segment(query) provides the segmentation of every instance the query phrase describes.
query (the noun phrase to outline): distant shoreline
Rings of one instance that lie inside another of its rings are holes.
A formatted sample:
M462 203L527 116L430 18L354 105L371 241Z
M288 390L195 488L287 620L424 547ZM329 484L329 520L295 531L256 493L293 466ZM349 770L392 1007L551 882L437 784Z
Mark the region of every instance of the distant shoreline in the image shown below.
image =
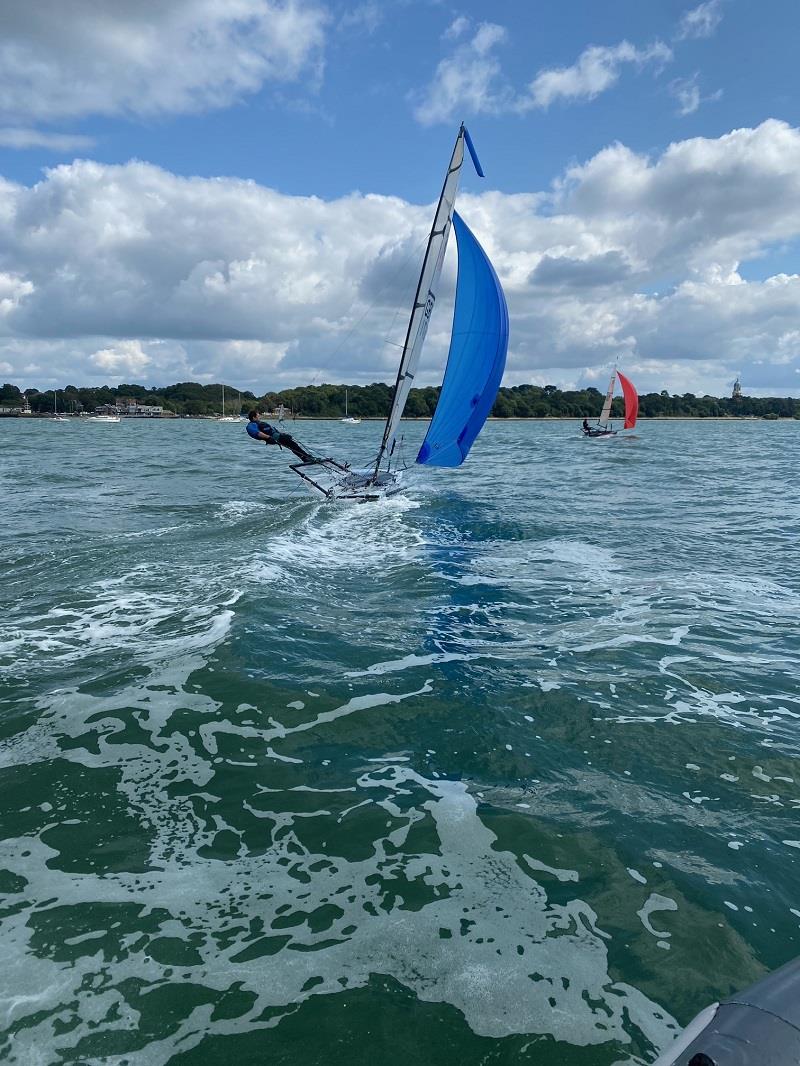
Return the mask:
M657 416L639 416L637 422L644 423L684 421L699 422L727 422L731 423L771 421L787 422L800 420L795 416L734 415L718 416L661 415ZM127 416L123 414L119 417L122 422L142 423L195 421L206 422L217 422L217 416L178 415ZM582 416L549 416L491 416L486 420L499 423L510 422L565 422L581 424ZM5 412L0 412L0 419L51 421L55 418L51 413L32 413L28 414ZM338 416L299 416L284 419L284 423L307 422L339 422L343 419ZM91 420L91 416L59 413L59 417L65 418L70 421L82 422ZM402 422L431 422L431 416L403 416ZM360 422L385 422L385 416L360 416ZM612 422L622 423L624 416L620 416ZM241 426L246 424L242 419Z
M289 421L341 421L346 414L364 421L385 421L393 401L393 391L385 381L363 386L320 384L267 392L260 396L221 383L205 385L195 382L182 382L158 388L132 384L78 388L73 386L42 392L32 388L24 391L9 382L0 386L0 415L15 415L26 407L36 415L50 415L57 410L79 414L100 413L129 417L162 417L217 418L258 408L265 419ZM639 395L638 410L641 420L673 418L696 420L706 417L714 420L756 418L780 419L800 418L800 397L750 397L735 391L730 397L696 396L688 392L681 396L663 391ZM603 405L603 394L593 387L576 390L527 384L499 388L490 413L495 420L544 421L569 421L584 418L596 420ZM437 386L410 389L405 407L409 421L424 421L433 417L441 391ZM618 398L611 409L614 422L622 421L623 407Z

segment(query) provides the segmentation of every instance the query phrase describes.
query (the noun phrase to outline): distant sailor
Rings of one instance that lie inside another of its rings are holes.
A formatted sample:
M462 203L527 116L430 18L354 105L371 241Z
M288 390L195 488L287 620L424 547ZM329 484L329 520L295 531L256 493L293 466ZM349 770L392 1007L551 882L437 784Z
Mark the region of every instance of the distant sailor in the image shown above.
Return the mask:
M582 428L584 433L588 435L591 431L591 429L587 418L586 417L583 419Z
M249 421L246 429L248 434L255 440L264 442L268 445L276 445L287 448L291 451L303 462L314 462L316 458L309 453L289 434L281 432L266 422L259 420L260 411L254 409L249 412Z

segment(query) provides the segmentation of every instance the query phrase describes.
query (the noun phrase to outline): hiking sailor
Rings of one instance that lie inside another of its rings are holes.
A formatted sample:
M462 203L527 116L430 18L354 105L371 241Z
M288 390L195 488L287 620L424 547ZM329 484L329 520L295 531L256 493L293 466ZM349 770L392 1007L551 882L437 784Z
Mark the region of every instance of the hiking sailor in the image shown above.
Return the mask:
M276 445L287 448L291 451L303 462L315 462L315 457L309 453L289 434L281 432L266 422L259 420L259 411L254 409L250 411L248 416L249 420L246 431L254 440L261 441L268 445Z

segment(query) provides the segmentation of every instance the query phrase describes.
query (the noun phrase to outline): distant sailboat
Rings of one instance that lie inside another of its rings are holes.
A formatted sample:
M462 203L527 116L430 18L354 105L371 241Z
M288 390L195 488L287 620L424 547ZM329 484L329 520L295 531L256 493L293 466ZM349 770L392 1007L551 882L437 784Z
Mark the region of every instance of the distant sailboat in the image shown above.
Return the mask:
M361 424L361 419L356 417L348 416L348 390L345 388L345 416L339 420L343 423L352 424Z
M225 387L223 382L222 387L222 415L216 417L216 421L230 423L241 423L241 418L234 416L225 416Z
M587 429L588 421L584 419L583 433L586 438L610 437L617 434L610 421L611 408L616 380L619 379L623 395L625 407L625 414L624 429L631 429L635 428L638 415L638 394L632 382L624 375L615 368L610 381L600 415L595 426Z
M292 464L291 469L328 499L374 500L400 491L402 470L394 453L399 439L400 423L417 369L433 308L451 227L455 228L459 259L455 307L447 364L437 407L415 462L424 466L458 467L466 458L492 408L503 375L508 344L508 311L502 287L484 250L454 208L466 148L479 176L484 176L468 131L460 126L426 248L412 308L389 413L377 457L369 468L357 470L332 458Z

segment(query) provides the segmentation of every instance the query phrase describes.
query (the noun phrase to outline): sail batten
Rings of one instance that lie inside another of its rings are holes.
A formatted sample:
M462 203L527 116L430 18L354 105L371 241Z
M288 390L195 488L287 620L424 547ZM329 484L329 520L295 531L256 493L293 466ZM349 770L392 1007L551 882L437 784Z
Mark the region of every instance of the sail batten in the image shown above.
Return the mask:
M456 299L450 348L442 388L434 415L416 460L420 465L451 467L459 466L464 460L491 410L503 375L508 344L508 311L502 288L488 257L464 221L454 211L453 218L459 257Z

